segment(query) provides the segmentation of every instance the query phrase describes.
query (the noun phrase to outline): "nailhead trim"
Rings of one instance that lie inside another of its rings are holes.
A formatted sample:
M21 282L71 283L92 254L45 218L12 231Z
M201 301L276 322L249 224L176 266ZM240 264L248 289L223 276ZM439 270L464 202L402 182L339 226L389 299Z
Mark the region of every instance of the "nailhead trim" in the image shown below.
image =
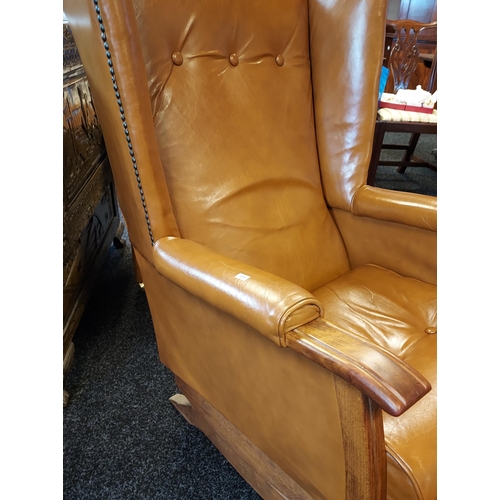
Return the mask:
M151 242L154 246L154 239L150 223L149 216L141 181L137 165L137 162L129 133L128 126L126 121L125 114L119 90L117 83L111 55L107 41L106 32L102 17L100 16L99 0L93 0L101 33L101 37L107 60L115 94L120 113L120 116L123 123L124 131L126 138L138 187L141 198L144 213L146 221Z

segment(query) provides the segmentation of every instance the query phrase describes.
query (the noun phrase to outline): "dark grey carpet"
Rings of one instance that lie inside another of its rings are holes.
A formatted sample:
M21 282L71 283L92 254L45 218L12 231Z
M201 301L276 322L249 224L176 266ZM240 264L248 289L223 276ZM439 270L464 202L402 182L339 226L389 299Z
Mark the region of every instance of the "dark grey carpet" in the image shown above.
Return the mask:
M111 248L74 339L76 350L74 363L65 380L65 388L70 394L70 403L63 411L64 453L63 492L65 500L188 499L260 499L202 433L187 423L167 400L178 391L171 373L159 362L150 315L144 291L135 283L130 243L122 249ZM393 169L381 167L376 180L377 186L429 194L436 194L436 173L426 169L409 169L402 176ZM420 155L436 160L430 151L436 147L435 139L422 137L418 149Z
M65 387L70 395L70 403L63 411L64 443L64 496L65 500L186 499L260 499L257 495L202 433L187 423L167 400L178 391L171 373L159 362L152 324L144 291L135 283L130 245L128 241L123 249L111 248L74 339L76 349L74 363L65 380Z
M412 167L407 168L403 174L397 173L397 167L378 166L374 186L383 188L425 194L433 196L437 196L437 174L428 168ZM421 135L415 151L415 155L425 161L437 167L437 135ZM393 150L383 150L381 154L381 158L387 160L401 160L403 155L401 151ZM407 144L409 139L409 134L392 134L387 134L388 141L398 144Z

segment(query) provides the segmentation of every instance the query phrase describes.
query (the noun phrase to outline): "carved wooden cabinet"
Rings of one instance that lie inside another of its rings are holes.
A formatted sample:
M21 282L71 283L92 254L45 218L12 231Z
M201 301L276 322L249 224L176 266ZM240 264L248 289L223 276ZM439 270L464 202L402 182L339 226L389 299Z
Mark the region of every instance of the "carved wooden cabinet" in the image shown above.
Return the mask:
M112 175L100 126L93 105L91 91L73 38L68 24L63 21L63 226L63 373L67 372L71 364L74 353L73 337L82 315L96 276L102 266L112 241L119 246L122 231ZM64 392L64 406L67 402L68 394Z

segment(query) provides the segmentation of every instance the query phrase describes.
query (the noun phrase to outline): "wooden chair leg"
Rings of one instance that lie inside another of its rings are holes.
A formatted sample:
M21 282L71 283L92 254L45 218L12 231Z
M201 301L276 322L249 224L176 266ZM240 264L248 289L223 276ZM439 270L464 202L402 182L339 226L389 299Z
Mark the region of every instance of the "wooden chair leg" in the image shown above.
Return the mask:
M380 156L384 139L385 133L385 127L383 122L379 122L377 121L375 125L374 139L372 149L372 153L368 170L367 185L373 186L375 179Z
M419 133L412 133L408 147L408 148L405 155L403 159L404 162L410 162L412 158L418 142L419 138L421 134ZM400 173L404 173L407 167L407 165L403 165L403 166L398 167L397 172Z

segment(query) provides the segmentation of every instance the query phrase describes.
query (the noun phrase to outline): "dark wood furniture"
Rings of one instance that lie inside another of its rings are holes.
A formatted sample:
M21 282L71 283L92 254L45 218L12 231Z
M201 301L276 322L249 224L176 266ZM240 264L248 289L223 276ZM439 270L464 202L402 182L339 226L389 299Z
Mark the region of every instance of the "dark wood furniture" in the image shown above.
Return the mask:
M63 23L63 232L63 374L69 370L74 356L73 337L84 310L96 275L103 263L110 245L114 241L116 245L122 245L121 235L123 230L121 225L113 180L101 129L93 106L91 90L69 27L67 23ZM63 404L67 405L68 395L65 391L63 397Z
M420 159L413 154L418 143L418 140L421 134L437 134L437 123L431 123L401 122L389 121L377 121L375 132L371 159L368 173L367 184L373 187L375 180L377 168L380 165L397 167L399 173L403 173L407 167L425 167L437 172L437 169L435 166ZM384 143L385 136L387 132L391 132L411 134L407 144L394 144ZM380 160L380 153L382 149L387 149L400 150L404 152L404 157L400 160Z
M400 89L415 88L419 85L431 92L436 91L437 79L437 23L422 23L407 19L393 21L388 20L386 26L386 43L383 63L390 71L386 92L395 93ZM437 123L424 123L409 121L388 121L378 118L376 124L372 152L368 174L367 184L373 186L378 165L396 166L399 173L404 173L408 166L417 167L424 167L436 171L436 166L417 158L414 154L419 138L421 134L437 134ZM393 132L409 134L409 140L407 144L396 144L385 142L386 132ZM390 150L399 150L403 152L402 158L398 160L382 160L380 156L383 149ZM421 71L425 66L425 60L429 65L428 71Z

